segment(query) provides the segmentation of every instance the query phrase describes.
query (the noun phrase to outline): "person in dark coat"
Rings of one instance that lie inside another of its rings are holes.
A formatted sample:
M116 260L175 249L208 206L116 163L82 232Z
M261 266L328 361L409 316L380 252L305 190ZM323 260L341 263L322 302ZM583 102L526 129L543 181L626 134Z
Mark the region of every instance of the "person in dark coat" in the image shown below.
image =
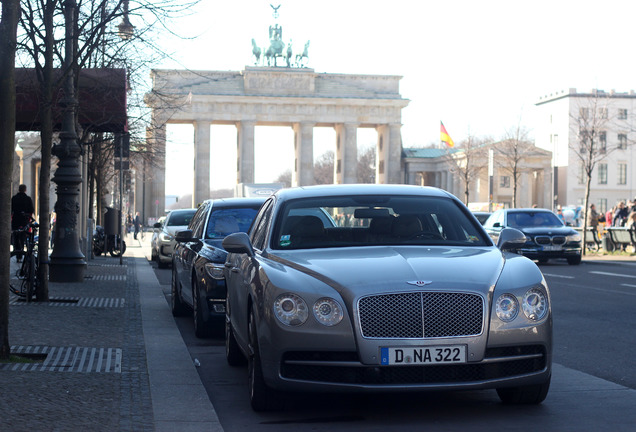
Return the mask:
M133 221L134 227L134 238L136 241L139 231L141 230L142 224L139 211L138 213L137 211Z
M18 193L11 198L11 227L12 231L20 229L27 225L31 220L34 210L33 200L26 194L27 187L23 184L20 184L18 189ZM13 252L19 251L21 253L17 255L17 262L21 261L22 256L24 249L24 235L13 235Z

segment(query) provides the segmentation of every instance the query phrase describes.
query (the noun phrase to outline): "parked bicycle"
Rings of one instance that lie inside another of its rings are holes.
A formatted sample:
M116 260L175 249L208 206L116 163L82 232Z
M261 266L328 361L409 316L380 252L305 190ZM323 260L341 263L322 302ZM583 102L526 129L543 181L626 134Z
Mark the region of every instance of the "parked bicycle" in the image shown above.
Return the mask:
M38 237L37 232L40 225L32 219L26 226L20 229L12 231L12 235L17 236L23 236L27 252L15 250L11 252L11 256L22 257L22 262L16 273L17 284L10 283L10 292L20 297L25 298L27 302L31 301L36 293L38 282L37 276L39 263L38 262ZM12 282L16 280L12 278Z

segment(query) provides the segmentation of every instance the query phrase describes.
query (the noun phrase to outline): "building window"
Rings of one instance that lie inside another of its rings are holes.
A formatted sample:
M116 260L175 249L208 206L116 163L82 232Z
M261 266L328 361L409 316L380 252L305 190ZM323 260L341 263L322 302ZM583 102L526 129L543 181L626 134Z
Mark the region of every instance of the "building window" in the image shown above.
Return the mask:
M625 134L618 134L618 149L626 149L627 147L627 135Z
M500 187L503 188L510 188L510 184L511 184L510 180L510 176L500 176Z
M619 110L618 108L618 119L625 120L627 119L627 109L620 108Z
M599 163L598 166L598 184L607 184L607 169L608 171L607 163Z
M618 165L618 175L617 184L619 185L623 185L627 184L627 163L623 162L619 162Z
M585 184L585 177L586 179L585 172L585 168L583 162L581 162L580 166L579 164L578 180L578 184Z
M600 148L600 152L605 153L607 149L607 135L605 131L600 131L599 134L599 140Z
M607 204L607 198L600 198L599 201L599 212L602 214L606 213L608 211Z
M599 118L602 119L607 119L608 117L608 109L606 108L599 108L598 110Z
M580 108L579 111L579 118L582 119L588 119L589 117L589 108Z

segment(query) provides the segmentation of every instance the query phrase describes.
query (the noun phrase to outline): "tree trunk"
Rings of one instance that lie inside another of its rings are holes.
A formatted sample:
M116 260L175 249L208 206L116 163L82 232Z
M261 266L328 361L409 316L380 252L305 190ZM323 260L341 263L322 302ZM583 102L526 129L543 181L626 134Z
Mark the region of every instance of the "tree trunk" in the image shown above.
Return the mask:
M2 0L2 14L0 18L0 95L0 126L0 177L0 359L8 359L10 355L10 349L8 329L9 323L9 294L10 272L10 219L11 185L15 144L15 125L16 119L15 106L16 102L15 83L15 60L17 27L20 14L20 0Z
M589 213L588 208L589 210L589 199L591 183L591 174L587 175L584 202L584 217L582 235L582 255L585 256L586 254L586 248L585 235L587 230Z
M49 302L49 290L48 283L49 269L48 260L50 217L50 208L51 208L49 195L51 172L51 145L53 136L52 125L52 107L51 103L43 103L41 113L42 122L41 127L41 158L39 198L40 203L39 212L39 220L40 226L38 247L39 249L38 285L36 293L37 302ZM43 99L50 102L52 92L48 91L51 85L44 83L42 86Z

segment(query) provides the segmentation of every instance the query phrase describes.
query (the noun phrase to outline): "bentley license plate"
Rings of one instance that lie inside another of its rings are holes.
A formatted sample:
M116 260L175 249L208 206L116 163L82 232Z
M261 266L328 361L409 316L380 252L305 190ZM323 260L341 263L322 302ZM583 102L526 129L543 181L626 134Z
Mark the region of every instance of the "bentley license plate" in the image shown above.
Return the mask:
M381 365L413 365L461 363L466 363L466 345L446 345L442 346L412 347L381 347Z

